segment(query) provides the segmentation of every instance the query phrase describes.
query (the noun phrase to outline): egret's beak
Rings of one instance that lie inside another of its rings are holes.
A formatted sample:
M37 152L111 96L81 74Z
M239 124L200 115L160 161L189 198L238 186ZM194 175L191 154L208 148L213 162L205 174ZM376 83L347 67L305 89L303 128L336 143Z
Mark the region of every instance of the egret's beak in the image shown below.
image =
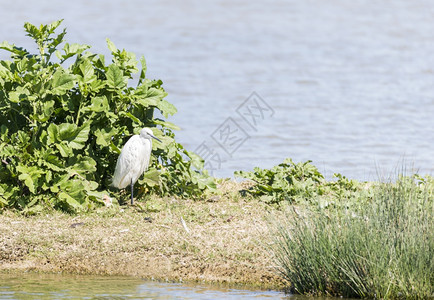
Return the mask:
M162 141L153 135L149 134L151 137L155 139L161 143Z

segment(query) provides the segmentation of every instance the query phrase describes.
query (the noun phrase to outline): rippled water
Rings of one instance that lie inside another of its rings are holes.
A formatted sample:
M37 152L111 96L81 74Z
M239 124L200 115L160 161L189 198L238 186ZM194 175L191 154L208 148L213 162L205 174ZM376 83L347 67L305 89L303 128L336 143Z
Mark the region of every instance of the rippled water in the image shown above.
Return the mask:
M140 1L136 0L64 1L43 0L35 1L16 0L3 2L0 12L0 40L7 40L30 48L22 29L23 22L44 23L63 18L68 30L67 41L93 44L92 51L106 53L105 38L110 37L118 46L147 57L149 76L162 79L169 94L168 100L174 103L180 112L171 119L183 129L178 134L179 140L192 151L204 144L220 156L221 164L213 163L216 176L231 176L234 170L248 170L255 166L270 167L289 157L297 161L313 160L314 164L329 177L336 171L350 177L364 180L377 179L377 172L388 173L401 166L404 158L412 171L434 174L434 25L432 21L434 2L427 0L388 0L377 2L363 0L249 1ZM254 90L275 111L252 129L235 111ZM249 138L229 155L214 141L218 128L230 116L245 131ZM6 58L6 54L0 51L0 58Z
M272 291L259 291L240 289L221 288L202 285L191 285L171 283L163 283L146 281L138 279L126 277L79 276L56 274L38 274L34 273L20 274L4 274L0 273L0 299L112 299L171 299L190 300L199 299L203 300L210 299L281 299L304 300L308 298L300 296L286 295L282 292Z

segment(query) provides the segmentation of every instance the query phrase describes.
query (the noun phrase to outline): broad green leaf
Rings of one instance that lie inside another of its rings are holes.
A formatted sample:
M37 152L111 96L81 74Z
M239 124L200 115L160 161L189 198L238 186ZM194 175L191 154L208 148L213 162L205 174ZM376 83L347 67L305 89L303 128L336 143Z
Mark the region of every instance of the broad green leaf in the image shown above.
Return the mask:
M61 60L63 59L63 57L60 51L58 50L54 52L56 53L55 54L58 59Z
M51 144L56 142L59 141L59 130L58 126L53 123L52 123L48 126L47 130L48 136L48 143Z
M29 174L25 173L21 173L18 178L22 181L24 181L24 184L28 187L30 192L33 193L35 193L35 189L34 184L32 178Z
M28 89L21 86L16 87L16 91L13 91L9 92L9 99L11 102L18 103L25 100L29 100L28 94L29 96L30 92Z
M61 55L60 52L56 52L56 56L60 59L66 60L67 59L75 55L80 54L84 51L90 48L90 46L88 45L74 43L72 44L66 43L64 46L63 51L66 53L63 55Z
M172 104L165 100L163 100L157 104L157 108L161 111L162 115L166 118L170 115L174 115L177 111L176 107Z
M6 50L10 52L14 52L13 51L15 47L15 45L11 44L6 41L2 41L4 42L0 43L0 49Z
M114 43L108 38L106 38L107 45L110 51L113 53L117 52L117 49Z
M81 149L85 146L85 142L88 140L89 136L90 127L89 123L86 123L75 131L75 134L72 140L69 142L69 146L74 149Z
M87 181L86 180L85 185L86 191L93 191L97 189L98 187L98 183L94 181L89 181L91 180Z
M10 44L6 41L5 41L0 44L0 48L15 54L19 57L24 57L29 54L29 52L23 48L17 47L13 44Z
M96 142L97 144L106 147L104 146L109 146L113 136L118 132L116 128L108 129L109 128L106 128L102 129L97 129L94 133L97 138Z
M180 127L179 127L173 123L168 121L164 121L160 119L155 119L154 118L153 123L157 125L161 125L162 127L167 128L174 130L180 130Z
M30 135L23 131L19 131L17 135L18 145L22 146L23 147L27 147L30 139Z
M216 189L216 185L214 181L211 177L205 176L197 178L197 183L199 188L202 189L208 189L206 188L212 189Z
M71 74L66 74L62 69L58 69L53 75L51 86L52 87L51 92L52 94L57 95L62 95L73 88L75 84L76 80L75 81L75 76Z
M200 170L203 169L204 165L204 161L202 157L201 157L197 154L193 152L188 152L188 156L189 155L191 160L194 167Z
M58 126L59 130L59 140L71 141L75 136L76 134L77 127L75 124L71 123L63 123Z
M106 96L98 96L100 97L95 97L91 98L91 105L85 108L87 110L93 111L96 112L100 112L109 110L109 108L108 101Z
M101 89L105 87L106 84L105 81L96 79L96 80L90 82L90 90L94 93L98 93Z
M67 157L71 155L72 155L72 148L68 147L68 145L62 142L54 144L59 151L62 157Z
M60 192L58 198L63 201L68 205L75 210L80 210L83 208L81 204L75 199L65 192Z
M38 121L39 122L45 122L50 119L50 118L54 111L54 107L55 103L53 100L51 100L41 104L42 108L41 106L42 111L38 110L36 114L34 116L33 114L33 119Z
M18 103L22 100L20 98L22 94L15 91L11 91L10 93L9 91L9 101L14 103Z
M40 121L47 121L53 113L54 111L54 107L55 103L54 100L52 100L45 102L43 105L43 112L44 118L41 118Z
M48 129L49 140L62 141L67 143L62 146L56 145L61 152L63 156L71 151L65 151L65 146L66 146L73 149L81 149L84 147L85 143L88 139L89 135L90 127L89 123L83 124L79 129L75 124L69 123L63 123L58 126L51 124ZM58 137L55 136L56 132L56 126L58 129Z
M106 75L107 77L107 86L113 89L121 89L125 87L125 83L122 70L116 65L115 64L111 64L108 68Z
M101 54L97 55L99 56L93 58L93 62L95 67L100 69L104 69L104 70L106 69L105 62L105 56Z
M137 98L143 98L143 96L146 96L148 92L149 87L150 88L148 84L144 83L141 83L134 91L134 95L136 96L140 96Z
M13 76L12 72L2 64L0 64L0 80L8 80L8 81L12 80Z
M21 73L26 71L27 69L27 65L29 60L26 58L24 58L22 59L16 63L17 70Z
M56 51L56 47L63 42L63 39L66 34L66 29L65 29L59 34L58 34L56 38L51 39L47 45L46 46L48 47L48 51L50 54L50 55Z
M138 84L138 86L145 80L147 68L146 60L145 60L144 56L141 56L140 60L141 64L141 70L139 79Z
M125 73L125 75L132 75L130 74L135 73L138 71L137 66L136 68L137 62L136 57L134 53L125 50L119 51L119 50L116 52L112 52L113 58L113 62L122 69Z
M132 121L136 123L140 123L140 120L136 117L135 116L128 112L120 112L119 116L120 115L121 116L125 116L131 119Z
M108 146L110 143L110 141L106 140L104 133L99 129L97 129L94 133L97 138L96 141L97 144L104 147Z
M160 171L154 168L150 168L150 169L146 171L143 177L139 181L139 182L141 185L145 184L151 187L158 185L160 181Z
M34 166L30 167L20 165L18 166L17 167L17 171L20 173L18 177L20 181L24 181L24 183L29 189L30 193L35 193L35 183L43 172L43 171Z
M51 185L50 187L50 191L53 193L57 194L59 191L60 190L58 185Z
M173 138L169 136L165 136L159 133L161 132L159 131L154 130L153 133L154 131L155 136L161 140L161 142L156 141L152 143L153 150L154 149L159 149L164 150L170 152L170 151L174 151L174 152L170 154L174 154L176 153L176 149L174 149L173 144L174 144L174 140Z
M0 207L3 207L8 205L8 203L7 199L3 197L3 193L4 192L0 191Z
M2 154L7 157L10 157L16 155L16 147L13 147L15 146L9 144L9 145L4 146L4 148L2 150Z
M84 83L88 83L88 84L96 80L97 78L94 72L94 69L90 61L86 59L81 63L79 67L81 71Z
M13 201L17 197L17 193L21 193L22 192L22 188L21 187L19 188L16 186L5 184L0 184L0 199L2 199L7 203L5 204L10 204L7 202L11 200Z
M85 184L86 182L79 174L76 170L70 169L69 168L67 176L64 178L68 178L68 180L64 180L60 182L60 189L65 192L66 192L72 197L78 201L78 202L83 204L86 200L86 188Z
M82 175L88 173L97 171L96 170L96 163L94 159L90 157L84 157L81 155L75 157L71 160L72 166L70 169L73 170Z
M138 98L134 103L135 106L140 107L144 109L151 107L155 107L158 105L158 101L160 100L153 98Z
M63 163L64 162L60 160L58 156L54 154L52 150L48 148L46 151L42 151L41 154L41 163L46 166L50 169L54 171L62 171L64 168Z
M8 134L9 130L7 126L3 124L0 127L0 136L2 137L6 137Z
M52 179L52 172L49 170L47 170L45 178L46 180L46 182L50 182Z
M24 25L25 30L28 34L30 36L34 38L35 40L39 38L42 34L41 30L39 30L38 29L36 26L28 22L27 21ZM43 28L42 24L41 26L41 29ZM46 27L45 25L44 27Z
M47 28L50 33L53 33L56 28L63 22L63 19L58 20L54 21L53 22L47 25Z
M105 203L103 199L104 199L105 196L107 196L107 192L104 191L100 192L95 190L91 190L87 192L87 194L91 200L96 201L101 204L103 204ZM114 202L115 199L111 200Z
M167 96L167 94L164 90L157 88L149 88L147 92L146 98L147 100L151 100L151 99L156 101L156 103L157 103L163 99L163 98Z

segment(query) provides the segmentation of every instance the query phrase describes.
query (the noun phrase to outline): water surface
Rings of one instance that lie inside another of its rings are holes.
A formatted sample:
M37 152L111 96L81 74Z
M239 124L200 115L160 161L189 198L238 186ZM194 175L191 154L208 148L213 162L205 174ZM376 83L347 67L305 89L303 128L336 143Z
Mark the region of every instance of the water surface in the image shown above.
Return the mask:
M92 276L56 274L38 274L34 273L14 274L8 274L0 273L0 299L120 299L179 299L183 300L198 299L283 299L305 300L305 297L285 295L283 292L273 291L264 291L228 288L205 285L192 285L177 283L161 283L153 281L147 281L128 277L104 276Z
M24 36L22 26L25 21L41 24L62 18L68 30L67 41L93 45L92 52L106 53L105 38L110 37L117 46L147 57L149 77L162 79L169 94L168 100L175 104L180 112L171 119L183 129L178 134L179 141L193 151L204 143L221 156L221 165L214 164L216 176L231 176L234 170L250 170L255 166L270 167L290 157L297 161L313 160L314 164L330 178L335 171L360 180L377 179L377 172L389 173L405 159L409 164L409 171L417 171L423 174L434 173L434 26L434 2L427 0L389 0L377 2L362 0L318 0L234 1L160 1L118 0L92 1L16 0L2 2L0 13L0 41L5 40L30 48L29 40ZM210 137L228 117L232 117L250 136L237 150L229 155ZM250 127L235 111L254 90L275 110L273 116L265 119L255 128ZM0 50L0 58L6 58L6 54Z

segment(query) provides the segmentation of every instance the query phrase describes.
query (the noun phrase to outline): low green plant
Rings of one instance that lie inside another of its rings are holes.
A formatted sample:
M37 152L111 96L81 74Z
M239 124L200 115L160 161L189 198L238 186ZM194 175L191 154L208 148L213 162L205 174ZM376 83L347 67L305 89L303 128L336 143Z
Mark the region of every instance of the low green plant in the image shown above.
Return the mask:
M369 205L362 206L357 210L344 209L340 207L325 210L309 209L303 211L294 209L288 216L285 224L279 223L276 235L276 245L273 249L283 277L289 282L291 291L302 294L327 295L350 297L400 299L424 299L432 298L434 294L434 267L433 260L434 238L434 220L433 216L434 204L434 183L431 177L422 178L418 176L406 177L401 176L396 182L379 184L372 187L373 196Z
M317 193L317 186L325 182L322 174L318 171L316 167L311 164L311 161L296 164L289 158L282 163L270 169L262 169L256 166L252 172L239 171L235 172L235 176L243 177L251 180L256 183L248 192L268 203L278 203L284 200L291 202L297 202L310 198Z
M168 95L163 88L161 80L152 80L146 77L146 63L144 57L140 57L141 69L134 54L118 48L107 38L107 44L112 56L108 64L104 56L89 52L90 45L72 44L66 43L60 48L66 33L65 29L59 34L54 34L62 20L36 27L28 22L24 26L27 35L35 41L38 49L36 55L23 48L4 42L0 44L0 48L11 53L11 60L0 60L0 207L13 207L20 210L37 211L44 207L52 207L70 211L88 209L103 202L103 197L107 194L118 155L122 147L131 135L136 134L144 127L152 127L156 136L161 139L163 143L153 143L153 156L159 158L152 160L149 172L139 183L146 189L162 195L174 194L183 197L199 197L205 189L214 187L213 179L200 170L204 162L176 142L173 131L177 126L165 120L154 117L154 110L159 111L165 119L177 112L176 108L164 98ZM136 86L130 86L135 73L139 73Z
M243 177L252 181L255 183L247 192L270 204L280 203L284 201L291 203L297 203L318 204L322 207L326 207L332 205L348 205L351 201L348 199L354 199L357 194L366 192L363 188L364 185L354 180L350 180L340 174L334 174L336 181L327 181L314 165L311 164L311 161L296 163L288 157L284 162L269 169L263 169L256 166L252 172L240 171L235 172L235 176Z

